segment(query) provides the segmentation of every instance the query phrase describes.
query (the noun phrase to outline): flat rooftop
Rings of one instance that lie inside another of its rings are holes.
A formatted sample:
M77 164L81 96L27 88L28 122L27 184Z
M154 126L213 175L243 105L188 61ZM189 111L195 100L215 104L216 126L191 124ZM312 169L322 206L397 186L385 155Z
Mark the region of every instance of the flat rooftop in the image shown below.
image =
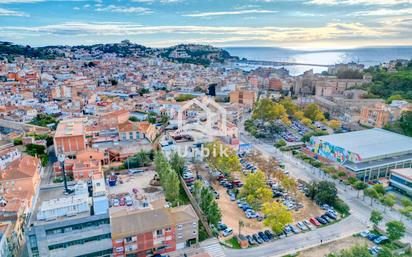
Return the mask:
M84 217L87 217L91 215L90 209L89 207L89 211L79 213L76 215L68 217L67 216L59 217L53 220L48 221L44 220L38 220L37 215L42 205L45 207L51 203L50 200L62 199L63 198L70 197L74 196L74 193L70 195L64 195L64 187L63 185L55 187L55 186L47 188L41 188L39 191L39 195L32 216L31 214L31 219L30 223L37 225L50 224L58 222L65 220L76 219ZM61 201L57 201L61 203L66 200Z
M65 120L60 122L56 128L55 137L59 137L76 136L83 135L84 133L84 129L83 120L81 119L68 119L70 120Z
M389 156L399 154L403 154L412 153L412 138L399 134L385 130L376 128L364 130L323 136L315 137L323 141L357 154L363 159L369 159L379 157Z
M401 177L410 181L412 181L412 168L403 168L399 169L394 169L392 170L392 174L396 174L397 176Z

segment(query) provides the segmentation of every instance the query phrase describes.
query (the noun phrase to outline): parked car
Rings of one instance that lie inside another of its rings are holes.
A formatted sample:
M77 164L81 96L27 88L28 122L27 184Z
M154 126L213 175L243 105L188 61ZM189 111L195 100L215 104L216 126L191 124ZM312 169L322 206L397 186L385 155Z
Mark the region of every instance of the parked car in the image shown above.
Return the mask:
M302 222L300 221L298 222L297 223L297 227L298 227L303 231L304 231L308 230L307 226Z
M312 223L312 224L316 226L320 226L321 224L317 219L316 217L313 217L308 220Z
M265 230L264 232L265 234L270 240L274 238L274 234L269 230Z
M337 215L335 211L331 210L327 210L325 214L325 215L334 220L338 219L337 218Z
M227 229L227 225L223 223L218 223L218 224L217 226L218 230L222 231L226 229Z
M300 231L293 225L289 225L291 229L294 234L298 234Z
M254 245L258 243L253 239L253 237L249 235L248 235L246 237L248 241L249 245Z
M225 229L222 234L225 238L226 237L232 234L233 233L233 229L228 227L228 228Z
M252 236L255 241L259 244L263 244L264 242L257 234L253 234Z
M329 223L326 221L326 220L319 216L319 217L314 218L320 223L324 225Z
M115 199L112 199L112 206L117 207L115 206L119 206L120 202L117 198L113 198Z
M367 237L368 239L372 241L379 237L380 236L372 233L369 233Z
M326 223L331 223L332 221L332 219L328 217L328 216L324 214L324 215L319 216L328 222Z
M130 174L135 174L142 173L145 171L141 169L131 169L127 172Z
M254 211L250 209L251 210L248 210L245 212L246 216L248 219L257 218L258 216L258 214Z
M268 242L269 240L269 239L265 234L264 232L258 232L258 235L263 241Z
M286 236L292 233L292 230L290 226L288 225L287 224L284 228L284 230L283 230L286 235Z
M304 223L307 228L308 226L308 229L313 230L311 229L315 229L314 228L313 224L306 220L304 220L303 223Z
M388 241L388 237L384 236L379 236L378 238L374 239L374 243L378 244L378 245L384 242Z
M369 236L369 231L362 231L362 233L361 231L359 235L364 238L367 238L368 234Z
M370 253L374 256L378 256L380 251L381 251L381 247L376 246L372 246L374 247L368 248L368 249Z
M380 235L369 232L367 236L367 240L368 239L372 241L379 237Z
M233 192L230 196L230 200L233 201L237 200L236 199L235 193L234 195Z

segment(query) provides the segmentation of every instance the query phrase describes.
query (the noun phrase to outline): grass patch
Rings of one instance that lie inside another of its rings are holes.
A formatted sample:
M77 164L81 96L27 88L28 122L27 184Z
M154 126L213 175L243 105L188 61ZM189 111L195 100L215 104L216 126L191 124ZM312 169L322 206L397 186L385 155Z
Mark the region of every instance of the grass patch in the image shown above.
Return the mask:
M225 239L225 243L227 243L227 244L232 246L235 249L241 249L241 248L236 238L234 237L230 238L232 239L226 240Z

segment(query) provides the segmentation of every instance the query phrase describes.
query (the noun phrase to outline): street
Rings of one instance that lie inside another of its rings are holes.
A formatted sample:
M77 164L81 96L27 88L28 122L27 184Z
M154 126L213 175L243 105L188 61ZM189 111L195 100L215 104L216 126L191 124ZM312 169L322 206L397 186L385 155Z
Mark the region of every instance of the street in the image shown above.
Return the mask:
M257 247L241 250L225 249L226 255L235 257L250 256L276 256L291 253L318 245L321 239L324 241L339 239L367 229L370 225L369 218L372 210L378 210L383 212L384 207L380 204L375 202L371 207L369 197L364 202L362 193L357 199L357 192L350 187L339 183L319 171L295 158L290 154L281 152L273 146L260 140L247 135L243 132L240 137L242 143L252 143L253 147L267 157L274 156L285 164L285 169L292 176L306 181L306 182L323 180L327 180L335 183L338 190L338 196L348 204L351 210L351 215L347 218L335 224L319 229L280 240ZM400 213L388 209L383 213L384 217L380 227L383 228L385 223L392 220L400 220ZM402 241L407 242L412 242L412 221L403 219L407 231Z

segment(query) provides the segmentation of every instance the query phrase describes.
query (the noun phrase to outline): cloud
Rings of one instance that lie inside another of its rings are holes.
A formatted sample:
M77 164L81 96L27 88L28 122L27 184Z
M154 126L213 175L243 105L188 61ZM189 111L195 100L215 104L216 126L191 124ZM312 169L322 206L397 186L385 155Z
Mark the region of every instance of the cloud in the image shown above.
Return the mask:
M305 4L324 5L354 5L358 4L367 5L393 5L404 4L408 4L412 3L412 1L410 0L310 0L304 3L307 3Z
M122 13L131 13L146 14L153 13L149 8L141 7L127 7L123 6L109 5L110 6L96 8L95 11L103 12Z
M276 13L279 11L266 10L254 9L251 9L247 10L240 10L232 11L212 12L206 12L196 13L186 14L182 16L191 17L204 17L215 16L234 15L252 14L265 13Z
M23 17L28 17L29 15L25 13L12 10L1 8L0 9L0 16L6 16Z
M349 15L350 16L397 16L408 15L412 14L412 8L406 8L402 9L398 9L400 10L392 9L379 9L373 10L361 11L355 12Z
M44 35L67 36L73 37L80 36L85 36L89 37L98 36L117 36L152 35L156 34L164 37L171 36L169 37L179 38L178 34L183 34L198 38L210 37L211 41L215 37L221 40L225 39L235 38L245 40L265 41L274 43L307 42L326 40L355 39L360 40L367 38L386 39L393 37L401 36L399 32L392 29L388 29L384 26L370 27L360 23L328 23L322 26L316 27L247 27L205 26L144 26L139 24L118 22L97 23L69 22L54 25L23 27L14 26L6 27L8 26L0 27L0 33L7 32L11 32L24 34L28 36L40 36ZM409 28L407 33L412 32L412 28Z
M31 3L48 2L80 2L91 1L89 0L0 0L0 4L18 4Z

